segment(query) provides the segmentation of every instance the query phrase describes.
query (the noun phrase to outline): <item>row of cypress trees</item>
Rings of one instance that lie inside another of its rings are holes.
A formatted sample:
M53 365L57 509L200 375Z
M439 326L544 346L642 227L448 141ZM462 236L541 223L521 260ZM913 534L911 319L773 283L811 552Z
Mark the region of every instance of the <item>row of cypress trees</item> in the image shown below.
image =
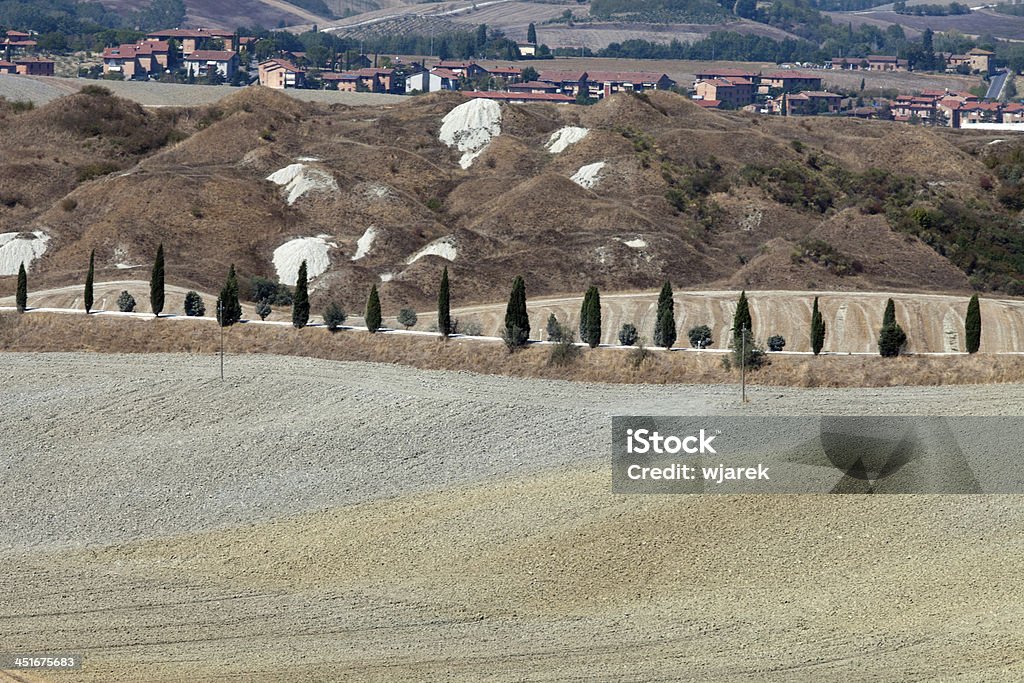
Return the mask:
M510 347L519 347L528 343L530 330L524 278L518 275L514 280L505 315L504 336ZM671 349L677 337L674 313L674 295L670 282L666 281L659 294L653 338L656 345ZM592 285L586 290L581 307L579 330L581 340L593 348L600 344L602 322L599 289ZM898 356L906 343L908 337L896 319L894 300L890 298L886 304L878 341L879 354L885 357ZM217 301L217 321L224 326L234 324L241 319L242 312L235 266L231 264L226 282ZM303 261L299 268L293 304L292 326L302 328L309 322L310 310L307 261ZM150 278L150 303L154 315L159 317L165 305L165 260L162 242L157 250ZM979 350L982 326L979 299L976 293L970 299L965 318L966 351L972 355ZM740 295L734 317L732 331L734 346L743 340L749 343L752 338L752 318L745 290ZM438 330L445 339L452 332L449 274L445 266L441 279L438 297ZM824 345L826 327L819 305L819 300L816 296L813 303L810 330L811 349L814 355L820 354ZM373 284L367 301L365 318L369 332L379 331L382 321L381 304L377 287ZM90 254L83 299L85 312L90 314L94 301L95 254L95 249ZM23 313L27 306L27 273L23 262L19 268L16 293L16 309Z

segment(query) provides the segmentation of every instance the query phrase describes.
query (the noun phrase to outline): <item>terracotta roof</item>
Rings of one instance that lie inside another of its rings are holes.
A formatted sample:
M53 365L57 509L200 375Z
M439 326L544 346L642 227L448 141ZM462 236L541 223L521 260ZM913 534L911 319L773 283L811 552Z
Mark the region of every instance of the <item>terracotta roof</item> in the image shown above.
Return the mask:
M589 74L585 71L550 71L546 70L539 73L539 80L561 83L566 82L578 82L587 78Z
M1003 113L1013 113L1024 112L1024 104L1016 103L1008 103L1003 108Z
M16 67L15 63L2 60L0 60L0 68L5 68Z
M321 79L328 81L355 81L360 79L355 73L321 72Z
M717 108L721 104L721 100L693 100L694 103L701 107L706 108Z
M164 41L148 41L136 44L125 44L115 47L105 49L102 56L103 59L131 59L140 55L151 55L155 53L167 53L170 49L169 43Z
M471 61L459 61L443 60L438 62L437 66L441 68L447 68L452 69L459 68L464 69L473 66L480 66L476 63Z
M31 40L15 40L7 39L2 44L6 46L17 47L34 47L38 45L37 41Z
M21 32L19 31L10 30L6 32L6 36L10 38L26 38L30 37L30 33Z
M837 98L841 100L842 96L836 93L829 92L825 91L803 91L799 94L809 97L807 98Z
M229 61L236 56L237 52L229 51L203 50L196 50L185 57L185 61L217 61L215 62Z
M548 82L534 81L520 83L509 85L507 89L550 89L557 89L557 85Z
M439 68L434 68L430 72L442 78L453 80L459 80L459 75L449 69Z
M511 66L507 67L501 67L485 68L489 73L496 74L503 74L518 75L522 73L521 69L514 67Z
M558 102L565 103L574 102L576 99L569 95L554 93L520 93L489 91L488 92L466 91L462 93L467 97L500 100Z
M298 73L303 73L306 71L285 60L279 59L270 59L260 63L259 66L267 70L273 70L282 69Z
M375 68L371 67L369 68L363 68L352 72L350 72L362 77L371 77L379 75L389 76L393 73L393 69L385 68Z

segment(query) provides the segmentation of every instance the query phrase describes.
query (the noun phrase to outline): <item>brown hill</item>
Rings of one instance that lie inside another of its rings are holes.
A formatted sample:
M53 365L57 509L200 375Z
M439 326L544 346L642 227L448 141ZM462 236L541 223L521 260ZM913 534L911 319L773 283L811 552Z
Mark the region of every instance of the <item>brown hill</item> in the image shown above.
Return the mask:
M31 264L32 287L67 285L82 280L90 249L97 249L98 279L118 280L119 266L148 263L160 241L166 245L169 283L216 292L231 262L244 276L276 277L273 253L291 239L320 236L329 246L329 268L313 281L315 307L331 296L357 312L371 284L379 284L386 308L430 305L442 265L450 268L457 303L501 301L514 274L525 274L531 295L577 293L591 283L612 291L652 290L667 278L680 287L724 286L774 289L966 291L972 285L1017 293L1015 218L996 198L1003 190L991 177L991 153L990 136L839 119L783 119L705 111L673 93L613 97L592 107L501 106L501 132L467 170L459 167L459 154L438 140L443 116L467 101L456 94L421 96L399 105L354 107L299 102L278 93L251 87L209 108L153 112L104 94L80 93L27 113L0 110L6 133L0 141L0 233L40 231L51 237L45 256ZM552 134L567 125L586 127L588 136L555 155L545 147ZM298 190L270 183L267 176L301 164ZM591 188L569 179L583 167L604 162ZM0 278L0 295L13 293L13 277ZM374 239L356 261L359 240Z

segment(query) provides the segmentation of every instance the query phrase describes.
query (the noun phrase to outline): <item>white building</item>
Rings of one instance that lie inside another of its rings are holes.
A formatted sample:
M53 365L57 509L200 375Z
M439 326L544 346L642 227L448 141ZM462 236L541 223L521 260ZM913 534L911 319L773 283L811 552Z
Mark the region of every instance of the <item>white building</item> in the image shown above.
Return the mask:
M411 94L417 91L427 93L441 91L443 84L442 77L432 72L424 71L407 77L405 81L405 94Z

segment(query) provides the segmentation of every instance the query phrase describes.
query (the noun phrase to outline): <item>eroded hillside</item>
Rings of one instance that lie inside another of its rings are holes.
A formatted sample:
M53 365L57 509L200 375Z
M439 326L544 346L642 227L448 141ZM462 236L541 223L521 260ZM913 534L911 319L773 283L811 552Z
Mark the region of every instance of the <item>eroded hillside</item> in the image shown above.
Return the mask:
M97 280L144 277L158 242L166 245L169 282L216 292L232 262L244 278L260 276L292 280L303 256L312 261L314 304L330 296L358 311L371 284L377 283L390 306L430 304L442 266L449 266L459 304L503 300L513 275L525 274L531 295L577 293L593 282L608 291L654 289L666 278L681 287L719 286L782 289L892 289L964 291L972 285L1017 294L1023 242L1017 231L1014 145L990 136L830 118L782 119L704 111L678 95L616 96L591 107L499 105L450 94L414 98L400 105L365 107L305 103L252 87L210 108L152 111L93 90L26 112L0 108L0 235L0 294L11 294L19 258L42 251L30 268L33 287L68 285L82 280L90 250L97 251ZM29 250L30 237L45 240L45 249Z

